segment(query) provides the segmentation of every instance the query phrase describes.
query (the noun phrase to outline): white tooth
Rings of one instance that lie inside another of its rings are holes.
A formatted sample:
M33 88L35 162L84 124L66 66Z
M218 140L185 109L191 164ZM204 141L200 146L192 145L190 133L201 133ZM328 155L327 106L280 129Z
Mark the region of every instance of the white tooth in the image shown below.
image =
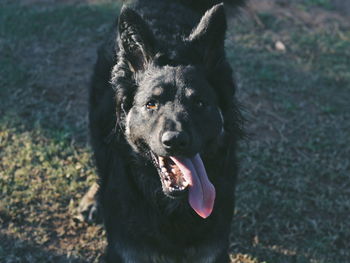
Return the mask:
M163 165L161 168L161 171L165 173L166 171L167 173L167 170Z
M176 172L176 170L175 169L171 169L171 171L174 175Z
M169 176L169 173L167 172L163 173L167 176Z

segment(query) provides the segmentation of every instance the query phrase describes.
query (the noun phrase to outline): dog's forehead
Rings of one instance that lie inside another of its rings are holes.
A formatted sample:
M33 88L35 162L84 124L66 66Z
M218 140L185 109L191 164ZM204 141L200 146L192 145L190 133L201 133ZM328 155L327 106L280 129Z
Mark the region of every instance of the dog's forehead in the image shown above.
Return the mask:
M186 97L190 97L198 93L205 93L209 91L210 90L210 86L203 71L193 66L187 66L185 67L178 67L177 66L175 76L176 74L176 85L177 89L181 89L182 94L186 96Z
M147 72L142 80L141 79L140 85L143 91L152 92L155 96L161 95L164 91L175 88L178 91L182 91L186 96L190 96L195 93L198 88L202 88L208 86L204 75L201 71L197 69L193 66L166 66L159 68L152 68Z

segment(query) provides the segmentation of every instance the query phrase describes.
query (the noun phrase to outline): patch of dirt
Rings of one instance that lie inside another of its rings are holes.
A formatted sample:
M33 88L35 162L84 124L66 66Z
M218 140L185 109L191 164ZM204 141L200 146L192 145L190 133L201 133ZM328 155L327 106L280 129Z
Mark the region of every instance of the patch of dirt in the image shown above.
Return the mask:
M254 22L258 28L266 29L266 25L260 19L258 14L268 14L276 18L279 18L284 21L290 21L294 24L300 25L310 31L320 28L333 28L335 24L343 26L347 28L350 27L350 20L348 14L350 17L350 2L339 0L332 1L333 8L332 10L316 7L309 8L308 10L300 8L297 1L277 0L249 0L246 6L241 10L240 19L249 23ZM270 143L277 140L285 139L283 135L286 124L289 121L280 117L278 113L278 109L275 109L271 102L258 95L251 94L239 89L238 93L240 97L239 101L243 102L245 108L250 109L247 114L248 122L246 129L249 137L260 142ZM315 109L311 103L306 111L315 113ZM231 15L230 19L233 24L237 16ZM270 33L277 39L283 35L277 35L272 32ZM258 121L263 115L264 122ZM285 30L283 34L289 34L288 30ZM272 52L274 48L269 48ZM229 30L228 35L232 33Z
M94 63L96 59L96 51L99 43L92 43L88 45L83 45L86 39L78 39L76 43L67 47L58 45L54 46L50 43L42 42L36 42L31 44L21 51L22 62L26 67L31 69L28 73L32 76L29 83L27 83L41 102L56 108L52 112L52 119L56 119L59 124L61 120L75 127L87 127L88 115L88 110L87 106L88 98L88 89L93 68ZM80 135L85 142L87 139L87 134Z
M335 11L314 7L308 10L301 9L296 2L292 2L283 0L250 0L248 4L247 8L255 13L264 13L266 12L272 14L277 17L281 16L289 18L297 23L302 23L308 26L314 26L320 27L324 26L330 22L335 21L344 25L349 26L350 24L349 18L345 15L350 15L350 2L345 3L345 1L339 0L334 2Z

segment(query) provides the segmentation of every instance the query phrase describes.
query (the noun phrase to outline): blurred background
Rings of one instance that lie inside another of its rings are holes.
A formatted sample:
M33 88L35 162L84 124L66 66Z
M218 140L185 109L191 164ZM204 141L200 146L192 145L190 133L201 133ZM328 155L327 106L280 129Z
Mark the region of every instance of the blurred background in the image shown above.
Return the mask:
M230 250L234 263L293 262L350 262L350 20L350 2L342 0L251 0L247 6L229 18L229 30L227 34L227 54L235 72L239 87L237 95L243 107L248 137L240 146L241 169ZM102 226L73 222L73 218L80 198L96 178L87 134L87 90L98 47L115 20L120 6L116 1L107 0L0 0L0 262L100 262L106 242Z

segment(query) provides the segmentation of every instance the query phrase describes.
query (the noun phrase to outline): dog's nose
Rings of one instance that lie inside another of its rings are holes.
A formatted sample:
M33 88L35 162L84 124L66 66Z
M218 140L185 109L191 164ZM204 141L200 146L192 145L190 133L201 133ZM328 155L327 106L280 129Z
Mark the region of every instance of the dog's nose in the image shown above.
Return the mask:
M187 147L189 143L189 137L187 133L183 132L168 131L164 133L163 134L161 140L165 148L170 149L183 149Z

